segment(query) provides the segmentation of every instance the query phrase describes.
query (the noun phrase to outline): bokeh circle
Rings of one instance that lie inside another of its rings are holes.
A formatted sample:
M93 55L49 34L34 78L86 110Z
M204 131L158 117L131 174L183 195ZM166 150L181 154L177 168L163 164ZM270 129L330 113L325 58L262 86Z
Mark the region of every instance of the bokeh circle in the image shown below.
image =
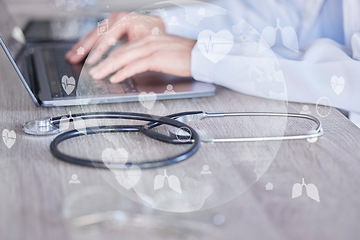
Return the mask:
M195 156L182 163L164 168L145 170L136 168L122 171L114 171L98 170L105 180L122 194L129 198L160 210L172 212L189 212L212 208L238 197L261 178L273 161L281 145L281 141L270 142L202 144ZM251 89L255 96L278 99L278 101L258 101L255 107L249 108L245 105L214 106L213 109L197 109L211 112L219 109L250 112L263 111L287 112L287 99L285 79L276 56L266 45L258 31L245 21L221 7L209 3L194 1L166 1L141 8L129 14L133 16L153 14L163 18L171 32L190 38L197 39L197 43L194 48L192 54L202 54L214 68L232 63L235 68L229 67L227 70ZM106 150L106 162L111 155L125 162L133 162L142 158L152 159L171 156L187 147L186 144L169 146L147 138L139 133L122 133L97 135L95 147L99 153L96 157L100 158ZM188 123L203 137L211 138L218 134L228 135L239 134L245 138L249 134L260 136L284 135L288 118L269 118L266 122L250 117L240 121L239 125L231 125L231 119L217 120L208 119L203 122ZM178 109L170 107L151 93L136 93L140 96L138 102L128 104L90 105L79 106L83 112L112 111L121 111L144 112L157 115L166 115L174 113ZM90 79L86 66L82 71L77 88L77 97L89 94L88 82L94 80ZM99 126L106 124L101 120L95 120L86 127ZM216 124L223 124L227 130L219 133ZM134 28L143 31L148 27L145 23ZM231 84L225 80L219 84L232 89ZM159 29L148 29L151 34L159 34ZM236 56L242 56L242 63L236 64ZM168 126L161 126L159 131L168 131ZM118 24L108 31L112 31L123 24ZM112 45L117 46L113 39ZM103 38L108 37L104 33Z

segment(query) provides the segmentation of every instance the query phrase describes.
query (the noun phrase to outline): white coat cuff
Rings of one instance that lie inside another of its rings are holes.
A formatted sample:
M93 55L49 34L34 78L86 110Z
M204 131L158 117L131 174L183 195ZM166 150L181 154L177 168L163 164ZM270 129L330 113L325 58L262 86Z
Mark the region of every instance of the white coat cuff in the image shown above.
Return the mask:
M360 113L352 112L350 112L349 115L349 119L356 125L360 128Z
M196 44L192 50L191 55L191 74L194 79L200 81L206 82L213 83L213 72L215 65L215 64L211 62L208 58L204 56Z

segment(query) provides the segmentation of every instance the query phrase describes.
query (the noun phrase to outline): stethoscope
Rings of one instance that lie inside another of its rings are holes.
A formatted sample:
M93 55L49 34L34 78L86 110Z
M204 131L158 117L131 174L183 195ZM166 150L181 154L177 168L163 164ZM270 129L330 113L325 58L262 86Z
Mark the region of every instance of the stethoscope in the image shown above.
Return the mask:
M316 139L324 134L321 122L316 117L306 114L286 113L264 112L222 112L212 113L200 111L188 111L165 116L159 116L141 113L123 112L104 112L84 113L65 115L56 117L33 120L22 125L22 128L25 133L32 135L51 135L61 133L52 140L50 147L50 152L57 158L63 161L79 165L98 168L127 169L132 166L136 166L141 169L147 169L163 167L184 161L194 155L200 147L201 142L209 143L228 142L244 142L267 141L295 140L304 139ZM116 163L106 164L100 160L92 160L71 156L61 152L58 148L59 144L67 140L80 136L116 132L139 132L150 138L163 142L171 144L187 144L192 146L184 152L174 156L158 160L139 162ZM200 137L197 131L186 123L190 122L202 120L206 118L231 117L280 117L299 118L309 120L316 123L316 128L304 134L277 136L229 138L208 138ZM59 124L64 117L73 120L71 121L94 119L125 119L132 120L147 121L147 124L137 125L110 125L71 130L62 132ZM169 125L169 135L162 134L151 129L162 125Z

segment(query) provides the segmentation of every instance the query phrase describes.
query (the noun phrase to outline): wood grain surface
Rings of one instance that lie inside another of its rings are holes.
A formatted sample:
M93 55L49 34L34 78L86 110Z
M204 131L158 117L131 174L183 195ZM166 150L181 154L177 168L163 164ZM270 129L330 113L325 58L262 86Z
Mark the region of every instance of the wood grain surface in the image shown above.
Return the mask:
M36 107L8 62L1 55L0 70L0 130L15 130L17 142L10 148L0 141L0 240L51 239L193 239L359 239L360 205L360 130L334 108L327 117L318 116L316 106L309 105L310 112L322 121L325 135L314 143L303 140L296 140L277 142L201 144L200 150L192 157L184 162L163 168L142 171L140 180L135 187L128 190L115 179L116 172L79 166L59 161L50 154L49 145L54 136L41 137L25 135L20 128L24 122L39 118L88 111L121 111L140 112L163 115L189 110L220 111L253 111L301 112L303 104L281 102L247 96L218 86L216 97L179 100L157 101L151 110L146 109L139 102L115 104L53 108ZM157 142L136 133L123 133L81 137L70 140L60 146L61 150L72 155L100 159L105 148L123 148L128 154L128 161L140 162L171 156L185 150L189 146L176 146ZM306 132L314 126L307 121L292 119L258 118L244 118L208 119L191 125L203 136L219 137L234 136L258 136ZM175 193L170 187L169 181L158 192L153 189L155 176L164 176L165 169L168 176L175 176L181 182L182 194ZM307 185L314 184L318 190L320 203L307 196L307 189L303 185L301 197L292 198L293 185L301 182L303 177ZM73 174L77 174L80 184L69 183ZM213 174L200 175L205 164ZM265 185L270 182L274 190L266 190ZM97 217L88 215L97 212ZM91 224L100 219L100 223Z

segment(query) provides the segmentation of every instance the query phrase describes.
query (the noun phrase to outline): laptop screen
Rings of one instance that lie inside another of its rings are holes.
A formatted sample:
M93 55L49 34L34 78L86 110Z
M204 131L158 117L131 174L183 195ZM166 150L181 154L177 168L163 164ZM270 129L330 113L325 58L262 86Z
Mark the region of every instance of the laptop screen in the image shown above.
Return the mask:
M7 7L5 2L2 0L0 0L0 35L7 47L13 58L16 59L20 51L23 47L25 43L25 38L23 33L20 27L16 25L14 20L10 14Z
M24 68L18 66L18 59L20 52L24 47L25 43L25 38L23 33L19 26L16 25L14 20L10 14L7 7L6 3L2 0L0 0L0 51L1 59L3 60L7 57L14 69L17 74L23 83L26 89L29 93L33 101L34 101L37 106L38 102L36 98L30 88L30 83L24 78L24 74L19 70Z

